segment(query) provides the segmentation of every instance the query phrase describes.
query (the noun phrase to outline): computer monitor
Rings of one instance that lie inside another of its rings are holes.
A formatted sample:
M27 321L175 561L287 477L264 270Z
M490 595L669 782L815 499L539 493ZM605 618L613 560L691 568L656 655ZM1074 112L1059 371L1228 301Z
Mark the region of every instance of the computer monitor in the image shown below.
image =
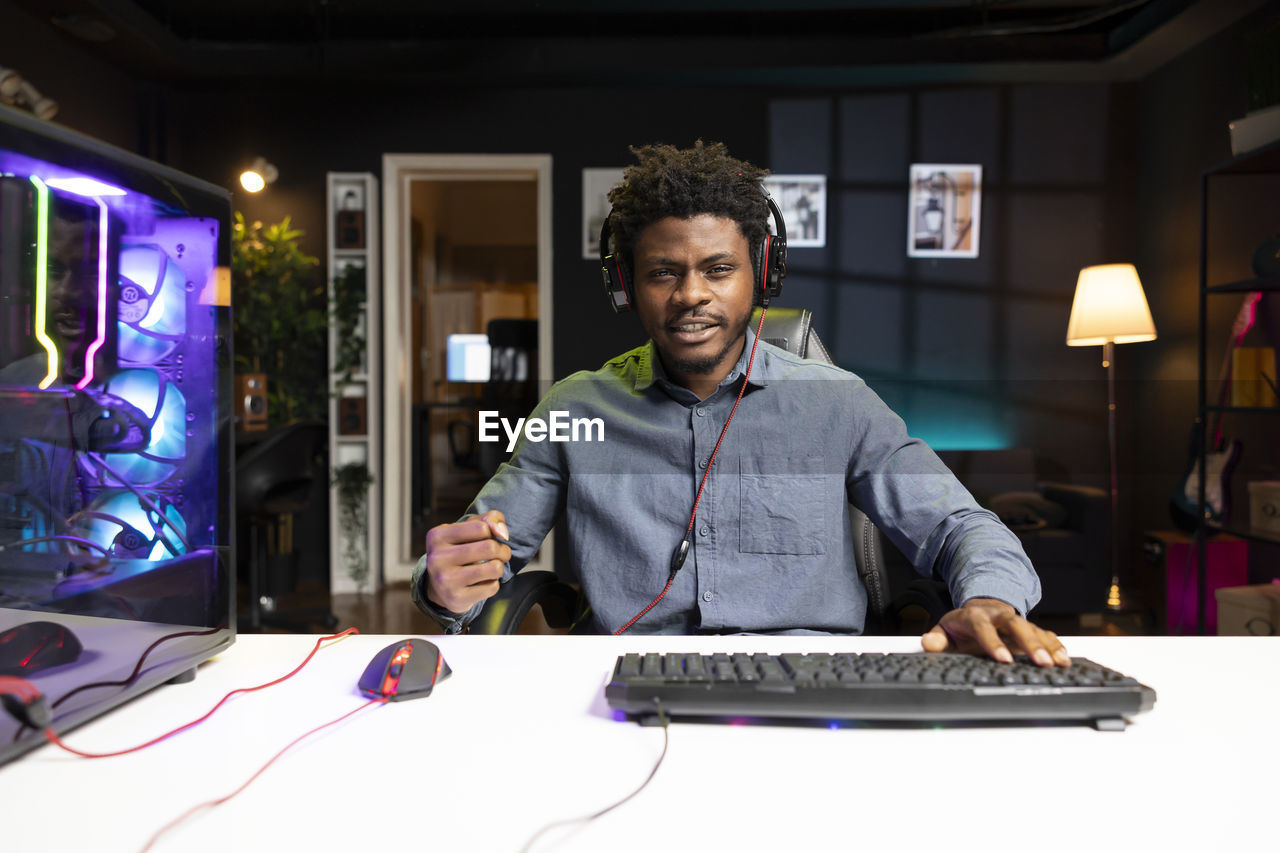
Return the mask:
M28 679L45 695L60 733L166 681L183 678L205 659L234 641L230 296L230 196L224 189L0 105L0 674ZM0 764L45 741L0 709Z
M446 341L446 379L452 382L488 382L490 378L491 356L491 349L488 336L484 334L449 334Z

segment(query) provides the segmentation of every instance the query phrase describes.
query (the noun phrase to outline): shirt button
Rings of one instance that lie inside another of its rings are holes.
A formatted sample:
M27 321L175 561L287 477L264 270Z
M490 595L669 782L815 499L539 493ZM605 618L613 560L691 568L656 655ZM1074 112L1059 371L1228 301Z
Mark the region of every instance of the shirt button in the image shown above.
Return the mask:
M700 460L699 465L699 467L706 469L708 462L708 460L704 458L704 459Z
M705 537L709 534L710 530L709 526L703 526L700 531L700 534Z
M713 592L707 591L702 594L702 599L706 602L712 601L713 597Z
M706 412L704 408L698 408L695 410L698 417L704 417Z

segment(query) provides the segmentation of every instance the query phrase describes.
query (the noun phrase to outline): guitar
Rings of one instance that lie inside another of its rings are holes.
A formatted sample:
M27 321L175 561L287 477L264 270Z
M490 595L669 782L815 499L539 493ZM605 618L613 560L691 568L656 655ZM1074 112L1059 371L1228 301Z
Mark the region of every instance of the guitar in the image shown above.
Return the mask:
M1230 515L1230 479L1242 452L1242 443L1235 439L1225 439L1221 430L1222 414L1220 408L1226 404L1230 391L1232 351L1237 348L1256 320L1256 307L1262 295L1260 291L1247 294L1233 323L1220 371L1218 404L1219 410L1214 413L1211 445L1205 456L1203 476L1201 471L1200 458L1202 424L1192 425L1188 451L1189 463L1180 488L1171 497L1170 510L1175 526L1187 533L1196 531L1199 517L1199 491L1202 475L1204 479L1205 496L1204 517L1208 522L1224 522Z

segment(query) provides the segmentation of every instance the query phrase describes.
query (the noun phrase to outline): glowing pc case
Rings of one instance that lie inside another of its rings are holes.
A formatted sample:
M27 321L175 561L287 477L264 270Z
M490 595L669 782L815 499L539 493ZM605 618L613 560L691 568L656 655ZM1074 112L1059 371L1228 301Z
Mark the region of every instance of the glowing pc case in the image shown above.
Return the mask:
M0 675L26 678L45 694L60 733L162 682L184 678L200 662L234 641L234 619L229 242L230 196L225 190L0 105ZM44 741L42 736L0 709L0 763Z

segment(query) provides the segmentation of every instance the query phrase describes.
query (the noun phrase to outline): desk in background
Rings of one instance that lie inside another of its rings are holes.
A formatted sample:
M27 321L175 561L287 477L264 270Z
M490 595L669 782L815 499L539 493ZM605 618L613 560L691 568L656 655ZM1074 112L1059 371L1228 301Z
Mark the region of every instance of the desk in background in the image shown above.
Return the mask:
M1157 705L1120 733L1099 732L1086 725L1009 727L853 726L842 728L674 723L665 762L647 789L626 805L575 832L544 835L534 851L628 851L945 850L961 832L993 837L992 849L1141 851L1269 849L1280 746L1280 638L1094 638L1067 638L1068 650L1125 672L1157 689ZM615 720L602 695L616 656L629 651L909 651L919 647L913 638L631 637L515 637L433 636L455 672L427 699L371 707L294 748L235 800L192 817L160 839L154 851L346 851L362 849L517 851L546 822L590 813L628 794L647 776L662 748L663 730ZM235 698L206 723L136 755L88 761L46 746L0 769L6 850L137 851L157 829L192 806L233 791L289 740L362 704L354 682L375 652L400 637L354 636L329 645L298 676L276 687ZM230 689L264 683L292 669L314 645L313 636L247 635L203 667L192 684L165 686L66 736L71 746L102 751L133 745L202 714Z

